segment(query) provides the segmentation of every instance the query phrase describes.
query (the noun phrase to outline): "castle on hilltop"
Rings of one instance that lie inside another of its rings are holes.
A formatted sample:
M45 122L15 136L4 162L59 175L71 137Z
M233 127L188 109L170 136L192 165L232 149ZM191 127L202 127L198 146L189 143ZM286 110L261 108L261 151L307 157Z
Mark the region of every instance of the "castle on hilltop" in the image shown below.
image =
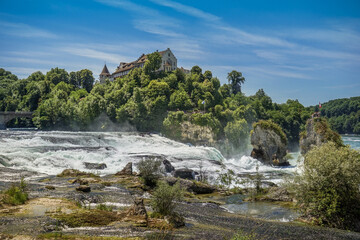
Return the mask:
M147 59L147 55L143 54L135 61L129 63L121 62L114 72L111 75L110 73L106 65L107 64L105 64L103 69L99 76L100 83L104 83L107 78L111 81L112 81L116 78L120 78L128 74L132 69L141 67L140 68L144 67L145 63ZM160 55L162 59L160 69L159 67L158 71L172 71L177 69L177 60L176 58L170 49L170 48L165 49L167 50L161 51L156 50ZM181 68L185 73L188 73L188 70Z

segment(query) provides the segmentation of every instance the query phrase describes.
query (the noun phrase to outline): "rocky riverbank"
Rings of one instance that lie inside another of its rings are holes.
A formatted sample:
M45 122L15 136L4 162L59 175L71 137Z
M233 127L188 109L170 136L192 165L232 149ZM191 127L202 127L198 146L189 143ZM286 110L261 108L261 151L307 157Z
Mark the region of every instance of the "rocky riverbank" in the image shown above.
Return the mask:
M33 172L15 170L7 168L0 168L0 173L2 177L0 181L0 190L8 189L11 185L21 177L25 177L29 199L25 204L14 206L4 204L0 205L0 239L91 239L109 239L106 237L113 237L110 239L229 239L239 231L243 234L256 234L256 238L267 239L360 239L360 234L332 229L309 226L297 223L284 223L250 218L228 212L218 202L214 201L214 194L201 195L188 192L184 201L178 203L176 210L185 218L185 226L176 229L166 222L152 217L149 202L151 191L147 191L139 178L135 175L109 175L102 177L90 175L78 177L72 176L55 176L43 175ZM139 219L129 217L136 198L143 198L148 215L146 224L140 224ZM85 180L91 190L85 192L78 189ZM193 186L190 180L179 180L181 184ZM81 216L89 216L85 220Z

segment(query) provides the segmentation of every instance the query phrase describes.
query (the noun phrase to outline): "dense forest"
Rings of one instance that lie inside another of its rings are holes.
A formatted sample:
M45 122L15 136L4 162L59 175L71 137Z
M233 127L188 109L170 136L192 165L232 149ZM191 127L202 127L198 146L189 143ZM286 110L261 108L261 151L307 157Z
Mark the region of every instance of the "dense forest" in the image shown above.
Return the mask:
M311 110L318 111L320 110L322 116L328 118L331 128L342 134L348 133L349 134L360 134L360 97L350 97L352 98L347 98L332 100L323 104L321 108L317 106L313 107L310 107Z
M86 69L68 73L64 69L54 68L45 74L39 72L35 72L25 79L19 79L8 71L0 68L0 111L35 111L33 123L23 119L17 119L7 125L16 126L33 124L40 129L85 130L100 130L94 128L101 127L104 131L111 128L120 129L125 126L130 126L139 131L154 132L161 132L172 138L179 140L182 123L187 122L197 126L210 128L216 141L226 141L236 148L243 144L249 134L252 124L260 119L271 120L281 126L288 138L290 148L298 146L299 134L303 129L306 121L317 107L305 107L296 100L289 100L285 103L281 104L274 103L270 97L261 89L251 96L245 96L241 91L241 85L245 83L245 79L240 72L234 70L228 74L228 84L221 85L219 79L213 76L210 70L204 71L198 66L194 66L189 74L185 74L179 69L172 72L162 72L154 71L160 67L161 56L157 53L153 53L143 68L135 68L127 75L112 82L108 80L105 84L95 83L92 72ZM323 115L329 117L331 125L341 133L360 133L359 118L360 97L336 100L323 104L321 111Z

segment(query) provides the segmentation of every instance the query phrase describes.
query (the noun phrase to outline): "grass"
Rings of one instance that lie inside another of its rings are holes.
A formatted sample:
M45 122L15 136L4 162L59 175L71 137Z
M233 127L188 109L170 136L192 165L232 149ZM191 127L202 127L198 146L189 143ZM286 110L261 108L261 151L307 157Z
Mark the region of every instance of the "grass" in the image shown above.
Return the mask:
M66 225L70 227L88 227L105 226L115 221L121 220L120 219L116 212L115 212L96 209L93 210L80 210L76 212L74 212L70 214L58 214L54 215L54 217L62 222Z
M28 195L26 191L26 184L23 178L22 178L19 185L13 185L8 189L4 192L4 195L2 201L3 203L11 205L20 205L25 203L28 199Z

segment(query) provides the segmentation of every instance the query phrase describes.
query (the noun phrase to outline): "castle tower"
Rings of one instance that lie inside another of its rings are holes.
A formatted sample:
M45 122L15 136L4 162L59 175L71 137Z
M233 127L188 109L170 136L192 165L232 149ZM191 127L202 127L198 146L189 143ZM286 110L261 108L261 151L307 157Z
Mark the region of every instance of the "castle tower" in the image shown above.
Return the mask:
M107 68L106 64L105 64L102 71L99 76L100 83L105 83L105 81L107 78L110 79L111 75L109 72L108 68Z

